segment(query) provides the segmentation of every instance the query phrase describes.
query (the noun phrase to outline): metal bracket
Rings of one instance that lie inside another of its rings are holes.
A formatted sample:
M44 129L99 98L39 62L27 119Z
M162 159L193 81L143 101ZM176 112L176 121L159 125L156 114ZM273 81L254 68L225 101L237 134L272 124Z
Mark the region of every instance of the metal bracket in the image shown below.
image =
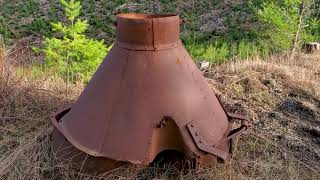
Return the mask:
M230 122L235 122L233 121L237 119L241 121L241 126L239 128L232 130L229 134L227 138L230 139L232 139L240 135L248 129L251 125L249 121L249 117L238 114L231 113L227 113L228 118Z
M249 128L251 127L250 118L247 116L242 115L233 113L229 113L222 104L221 100L217 95L217 98L220 104L227 116L230 123L232 123L237 119L241 121L241 126L239 128L232 130L229 134L227 138L230 140L233 140L231 139L235 138L240 135L244 132Z
M228 161L229 158L230 160L231 155L227 152L221 150L217 148L212 145L209 144L201 134L201 132L199 132L197 125L195 122L190 122L192 123L187 124L187 127L193 138L197 147L201 150L214 155L224 160L224 161Z

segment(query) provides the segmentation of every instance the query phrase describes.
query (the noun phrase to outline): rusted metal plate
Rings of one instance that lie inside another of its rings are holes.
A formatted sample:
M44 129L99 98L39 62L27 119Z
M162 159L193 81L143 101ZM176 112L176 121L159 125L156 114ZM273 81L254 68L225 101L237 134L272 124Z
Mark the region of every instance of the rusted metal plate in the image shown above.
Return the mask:
M204 135L204 130L201 129L199 124L195 122L192 122L187 125L188 129L192 136L194 141L198 148L206 152L214 155L226 161L229 159L230 159L230 155L228 151L228 149L223 149L223 150L216 147L214 146L218 144L219 143L214 144L210 144L212 143L206 139L211 136L209 135L211 134ZM225 139L221 139L221 141L226 141ZM211 138L214 139L214 137Z
M133 14L123 14L118 16L117 35L117 41L112 49L69 112L61 116L61 121L57 121L57 118L53 118L53 123L72 145L91 156L108 158L113 160L129 162L137 164L148 164L163 150L172 148L182 151L191 159L201 157L212 162L217 155L213 148L205 149L197 144L187 125L195 121L198 129L207 144L227 153L229 152L229 141L227 137L231 128L228 117L211 88L181 43L179 36L179 16L168 16ZM164 117L168 117L174 121L169 123L168 130L160 130Z
M63 135L56 129L54 129L52 135L53 140L54 138L53 148L55 152L55 157L60 160L65 162L67 164L71 163L75 165L77 168L81 168L83 173L84 172L97 173L102 173L127 164L128 163L122 162L121 162L106 158L98 157L91 156L81 151L75 147L69 142L65 139Z
M121 166L126 164L125 162L121 162L110 159L99 157L97 157L91 156L84 152L79 150L68 141L67 140L62 133L55 128L54 127L51 137L53 141L52 146L53 149L55 153L55 157L56 157L60 160L65 162L66 163L71 163L78 167L82 169L82 172L101 173ZM69 113L70 108L68 108L58 113L53 117L54 119L59 121L61 117L63 117L68 111Z

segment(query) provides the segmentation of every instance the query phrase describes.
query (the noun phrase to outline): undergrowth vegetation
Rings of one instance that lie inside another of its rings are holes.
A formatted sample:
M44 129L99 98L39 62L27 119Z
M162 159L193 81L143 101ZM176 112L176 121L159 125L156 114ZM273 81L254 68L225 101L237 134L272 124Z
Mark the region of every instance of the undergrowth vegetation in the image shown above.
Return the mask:
M284 0L286 1L272 2L267 2L263 3L262 8L258 12L258 16L261 20L261 21L266 23L270 27L266 27L265 35L270 38L270 42L275 45L277 49L284 51L291 50L293 54L295 50L301 47L303 43L317 41L319 36L320 25L320 21L318 17L313 16L313 13L320 10L320 9L314 10L315 2L314 0Z
M83 23L88 24L85 35L89 37L105 41L108 47L113 43L115 36L115 15L119 13L131 12L148 13L173 13L178 14L187 22L181 26L182 33L181 34L185 45L195 60L205 60L214 63L220 63L232 59L245 59L257 56L266 57L272 54L291 50L293 46L298 48L305 42L319 40L320 25L319 24L319 0L291 0L271 1L267 0L249 1L235 1L229 2L213 0L214 1L202 0L196 1L192 0L184 1L178 1L158 0L154 1L138 0L131 1L125 0L118 0L114 1L104 0L99 1L87 0L81 0L82 9L79 13L79 20ZM51 30L51 23L68 23L68 19L64 14L64 6L58 0L36 1L3 0L0 7L0 33L9 45L16 39L27 37L38 39L44 36L50 39L60 34ZM61 52L63 57L65 52Z
M197 40L189 37L188 39L184 39L185 45L188 50L194 59L199 60L204 60L209 62L213 64L220 64L229 60L236 59L243 59L241 60L249 59L255 57L262 57L260 58L268 57L271 53L270 47L267 46L269 45L257 42L251 42L242 40L238 43L231 43L233 42L228 43L228 41L224 40L217 40L213 42L205 43L201 43Z

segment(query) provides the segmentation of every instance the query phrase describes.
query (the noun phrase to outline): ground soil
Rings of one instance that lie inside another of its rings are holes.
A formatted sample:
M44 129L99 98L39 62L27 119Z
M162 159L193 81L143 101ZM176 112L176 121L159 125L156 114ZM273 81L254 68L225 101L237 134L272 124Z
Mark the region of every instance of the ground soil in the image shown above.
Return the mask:
M301 55L293 60L283 57L273 57L266 60L257 59L245 61L236 61L213 67L205 75L212 88L221 100L228 111L248 115L253 125L251 129L235 142L234 155L231 161L225 164L218 164L214 167L181 172L170 166L164 167L155 166L149 167L141 167L127 166L119 168L104 176L93 173L88 173L57 160L51 148L50 137L52 129L49 119L51 114L75 101L83 89L84 84L68 84L68 95L66 91L66 84L60 79L46 75L32 78L27 68L23 71L6 63L2 59L0 66L0 179L137 179L258 179L318 179L320 175L320 67L319 56L313 55Z

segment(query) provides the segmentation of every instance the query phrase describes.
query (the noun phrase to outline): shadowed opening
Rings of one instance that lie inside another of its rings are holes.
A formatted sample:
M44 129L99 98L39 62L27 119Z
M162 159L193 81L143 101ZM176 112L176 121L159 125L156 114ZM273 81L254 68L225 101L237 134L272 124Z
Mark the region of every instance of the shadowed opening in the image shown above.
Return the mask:
M190 158L188 154L189 152L182 138L181 133L174 119L168 116L164 116L156 129L154 129L151 143L149 151L152 162L149 166L155 166L163 168L170 167L174 167L179 170L183 170L188 169L193 167L193 162Z
M62 111L58 114L55 116L55 119L59 122L61 122L61 118L67 114L71 109L72 108L68 108Z
M176 169L180 171L188 170L189 169L195 167L195 161L193 160L188 160L188 159L185 154L179 151L175 150L172 150L168 149L170 150L165 150L159 153L154 160L150 165L154 167L155 166L162 168L174 167Z

